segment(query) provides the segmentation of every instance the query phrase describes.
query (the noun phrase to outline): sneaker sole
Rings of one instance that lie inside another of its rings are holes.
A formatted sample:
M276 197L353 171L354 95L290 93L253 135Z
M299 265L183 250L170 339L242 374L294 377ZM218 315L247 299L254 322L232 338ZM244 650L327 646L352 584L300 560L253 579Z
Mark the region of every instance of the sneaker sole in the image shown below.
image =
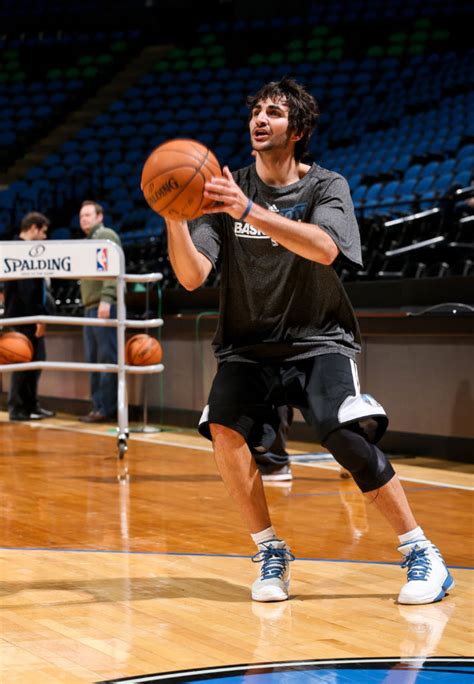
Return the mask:
M274 587L269 587L265 590L263 590L257 595L252 592L252 600L259 602L276 602L288 600L289 596L288 591L285 592Z
M441 601L445 597L449 590L455 586L455 581L451 574L448 571L448 575L443 584L440 592L436 595L431 595L423 597L419 600L400 600L400 596L397 602L403 605L419 605L433 603Z

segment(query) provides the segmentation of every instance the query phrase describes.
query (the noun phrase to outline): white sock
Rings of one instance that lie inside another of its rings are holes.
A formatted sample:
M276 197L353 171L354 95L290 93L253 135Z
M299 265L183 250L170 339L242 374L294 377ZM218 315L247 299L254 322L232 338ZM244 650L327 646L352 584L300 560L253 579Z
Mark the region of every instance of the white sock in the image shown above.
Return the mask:
M272 540L278 539L278 538L274 529L273 526L271 526L257 533L251 534L252 539L257 546L262 543Z
M422 529L418 526L410 531L406 533L399 536L400 545L404 545L418 541L425 541L426 539L425 535Z

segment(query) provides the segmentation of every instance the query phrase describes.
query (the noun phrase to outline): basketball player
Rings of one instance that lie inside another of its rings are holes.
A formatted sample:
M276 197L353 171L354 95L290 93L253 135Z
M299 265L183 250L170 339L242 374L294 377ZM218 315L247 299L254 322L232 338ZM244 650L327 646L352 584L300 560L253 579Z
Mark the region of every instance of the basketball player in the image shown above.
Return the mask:
M117 375L113 373L104 373L96 372L90 374L92 408L89 413L79 418L82 423L105 423L115 420L117 408ZM107 319L116 317L116 280L84 279L80 281L81 296L85 317ZM86 361L90 363L117 364L117 333L114 327L85 326L83 335ZM79 215L80 225L87 239L110 240L121 246L120 239L116 232L103 225L104 215L103 206L92 200L83 200ZM98 269L106 270L106 266L102 261L107 255L97 254Z
M13 421L21 421L38 420L53 417L56 413L40 406L37 393L41 370L13 371L11 378L8 400L9 419ZM5 317L13 317L43 315L47 314L47 286L44 278L24 278L22 279L5 281L4 289L5 303ZM20 224L19 240L31 241L46 240L50 221L46 216L38 212L30 212L23 217ZM26 335L33 345L33 361L42 361L46 359L46 351L44 338L45 332L45 323L14 326L16 330Z
M257 161L233 174L224 166L222 178L216 177L205 185L205 197L216 205L188 227L187 222L167 220L170 259L179 281L188 291L200 287L215 266L221 267L220 315L214 342L218 368L199 429L212 438L217 467L259 550L253 560L261 563L261 571L251 590L255 601L281 601L289 597L289 564L294 558L288 546L272 526L260 474L249 450L261 444L268 447L276 431L275 407L286 403L299 408L318 440L352 476L370 504L376 505L395 531L409 576L399 595L399 603L422 604L440 600L454 582L437 548L429 541L415 519L401 485L387 457L376 445L389 423L383 407L369 395L360 393L355 359L360 349L360 336L355 313L332 264L339 258L361 265L360 237L347 182L339 174L301 162L319 114L316 100L298 83L287 78L264 85L257 94L248 99L250 139Z

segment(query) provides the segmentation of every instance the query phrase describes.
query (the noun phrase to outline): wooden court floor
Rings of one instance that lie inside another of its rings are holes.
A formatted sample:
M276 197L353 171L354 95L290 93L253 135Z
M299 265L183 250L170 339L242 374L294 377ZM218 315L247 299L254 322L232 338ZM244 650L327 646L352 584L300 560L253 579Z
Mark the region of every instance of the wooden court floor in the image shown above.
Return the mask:
M294 480L289 484L265 485L276 530L290 543L297 560L292 567L291 601L273 604L257 604L250 601L249 589L258 568L250 560L254 548L216 473L209 443L190 431L164 430L151 434L132 432L129 442L130 483L118 484L114 428L107 426L87 428L68 415L37 423L12 423L0 412L1 523L0 558L0 682L29 684L98 682L143 675L232 664L277 662L308 659L465 657L473 655L473 507L474 467L419 458L394 460L418 520L453 569L456 587L444 601L427 606L400 606L395 599L404 579L393 533L376 511L368 507L351 480L342 480L334 463L326 461L293 465ZM308 445L291 444L293 455L309 449Z

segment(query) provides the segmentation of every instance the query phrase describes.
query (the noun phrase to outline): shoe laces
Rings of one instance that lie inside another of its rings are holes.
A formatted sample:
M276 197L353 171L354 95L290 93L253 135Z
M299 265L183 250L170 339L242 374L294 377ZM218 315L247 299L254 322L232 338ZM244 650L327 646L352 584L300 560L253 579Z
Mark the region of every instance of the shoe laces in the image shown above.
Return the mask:
M434 551L436 555L443 564L446 565L446 563L441 553L438 548L433 544L431 544L431 547L433 551Z
M426 581L431 571L431 561L427 552L428 549L415 546L406 556L402 562L401 567L404 568L408 568L407 576L408 581L417 580L421 580Z
M252 562L257 563L262 562L261 575L262 580L275 578L279 579L282 577L286 570L288 562L294 561L295 557L288 549L275 547L270 544L259 550L252 558Z

